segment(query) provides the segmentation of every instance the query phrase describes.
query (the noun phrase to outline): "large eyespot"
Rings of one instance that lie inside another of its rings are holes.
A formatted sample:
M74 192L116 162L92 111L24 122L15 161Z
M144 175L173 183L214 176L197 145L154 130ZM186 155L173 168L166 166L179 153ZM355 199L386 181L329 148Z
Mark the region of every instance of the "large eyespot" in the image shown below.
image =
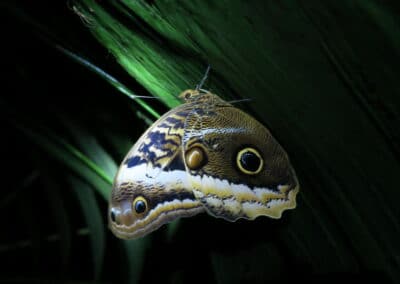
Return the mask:
M186 150L185 157L186 164L190 170L196 170L200 168L206 164L207 160L206 154L202 148L198 146L194 146L187 151Z
M133 202L133 207L136 213L138 214L142 214L146 212L148 208L147 202L145 198L141 196L139 196L135 198Z
M260 154L256 149L248 147L246 147L238 152L236 160L237 165L240 170L241 171L246 174L250 175L254 175L260 173L263 167L264 162Z

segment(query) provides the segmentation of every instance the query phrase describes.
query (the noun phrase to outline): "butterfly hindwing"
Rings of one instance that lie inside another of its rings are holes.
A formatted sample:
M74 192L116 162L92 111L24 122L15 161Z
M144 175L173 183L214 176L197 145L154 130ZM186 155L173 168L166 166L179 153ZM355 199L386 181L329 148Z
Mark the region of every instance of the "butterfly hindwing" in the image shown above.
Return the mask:
M258 216L265 215L274 218L279 218L284 210L295 207L295 199L298 189L298 184L296 176L286 153L265 127L248 114L221 100L217 98L201 105L202 112L187 119L183 147L187 151L194 147L200 148L205 157L206 162L200 169L192 169L188 168L190 184L196 196L212 215L233 221L239 218L253 219ZM256 173L248 172L240 166L241 161L238 157L239 153L247 157L250 162L258 159L262 168Z

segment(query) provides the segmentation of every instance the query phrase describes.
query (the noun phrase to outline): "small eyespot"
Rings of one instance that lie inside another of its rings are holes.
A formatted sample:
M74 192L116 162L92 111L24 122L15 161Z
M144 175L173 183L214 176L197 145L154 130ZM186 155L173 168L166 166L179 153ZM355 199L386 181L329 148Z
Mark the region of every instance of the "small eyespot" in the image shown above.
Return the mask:
M113 223L117 223L115 224L120 225L119 213L118 212L115 208L111 208L109 211L110 217L110 221Z
M246 147L238 152L236 160L237 165L240 171L246 174L250 175L254 175L260 173L263 168L263 164L264 164L263 160L260 154L256 149L248 147Z
M114 211L112 210L111 209L110 214L111 221L115 223L116 221L116 216Z
M144 197L140 196L137 196L133 202L133 207L136 213L138 214L142 214L146 212L148 208L146 199Z
M187 167L192 170L196 170L200 168L206 164L207 160L206 154L202 148L197 146L190 149L185 153L185 159Z

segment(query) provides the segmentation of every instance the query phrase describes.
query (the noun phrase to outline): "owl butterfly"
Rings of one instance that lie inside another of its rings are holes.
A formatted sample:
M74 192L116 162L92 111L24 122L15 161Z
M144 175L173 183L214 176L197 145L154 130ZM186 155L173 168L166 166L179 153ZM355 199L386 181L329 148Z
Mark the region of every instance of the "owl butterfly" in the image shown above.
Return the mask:
M205 211L212 216L232 221L242 218L251 220L263 215L273 218L280 218L284 210L295 208L299 187L296 175L284 150L265 127L249 115L209 91L198 88L194 90L186 90L180 96L185 102L165 114L146 131L128 153L121 165L114 181L109 209L109 218L110 228L117 237L128 239L141 237L178 218L192 216Z

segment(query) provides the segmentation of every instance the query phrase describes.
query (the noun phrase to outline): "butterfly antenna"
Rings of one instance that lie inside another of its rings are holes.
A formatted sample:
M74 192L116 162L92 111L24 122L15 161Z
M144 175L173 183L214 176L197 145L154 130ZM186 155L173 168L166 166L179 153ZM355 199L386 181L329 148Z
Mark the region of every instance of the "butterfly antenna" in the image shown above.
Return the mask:
M202 79L198 85L197 84L196 89L197 91L201 90L201 89L205 82L208 76L210 69L210 65L208 65L205 73Z
M243 98L245 99L240 99L236 100L228 101L228 103L233 104L237 103L242 102L252 101L254 99L250 98Z

